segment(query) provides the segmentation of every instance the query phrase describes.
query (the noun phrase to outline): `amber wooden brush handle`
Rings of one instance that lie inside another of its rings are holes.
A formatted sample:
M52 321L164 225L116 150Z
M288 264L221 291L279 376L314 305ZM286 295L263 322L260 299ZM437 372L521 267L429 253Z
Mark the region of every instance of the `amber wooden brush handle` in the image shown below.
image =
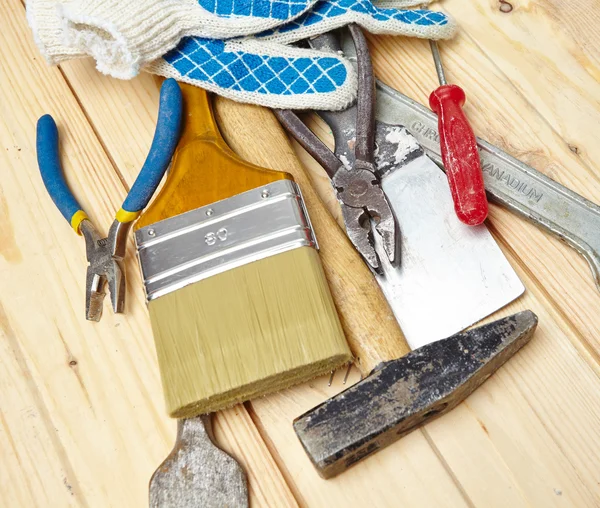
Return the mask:
M270 110L218 98L215 102L215 112L222 135L231 148L242 158L254 164L290 173L299 185L304 196L319 244L321 257L328 282L349 344L358 361L361 372L366 375L380 362L401 357L410 350L388 304L371 273L312 187L309 177L295 154L287 136Z
M205 90L191 85L180 83L184 104L184 112L181 138L178 144L166 182L154 201L141 216L135 227L137 229L232 196L278 180L289 178L288 174L281 171L274 171L259 167L239 158L224 141L214 118L210 95Z

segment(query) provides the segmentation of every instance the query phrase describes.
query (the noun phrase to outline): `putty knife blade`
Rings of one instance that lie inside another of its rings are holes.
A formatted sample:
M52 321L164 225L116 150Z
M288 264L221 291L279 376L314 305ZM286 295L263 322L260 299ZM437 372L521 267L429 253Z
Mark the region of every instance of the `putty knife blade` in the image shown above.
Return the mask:
M412 349L454 335L508 304L524 292L524 286L489 232L485 225L469 226L462 224L456 217L446 176L427 155L414 137L402 125L388 125L379 120L384 114L377 104L376 165L381 175L382 187L397 218L401 237L399 266L390 266L378 236L374 235L376 249L382 262L383 274L375 276ZM355 129L355 109L351 108L342 112L323 112L319 113L331 128L335 138L335 153L345 163L353 164Z
M434 162L425 155L421 155L406 164L397 166L382 179L382 186L398 220L401 237L401 266L395 267L388 263L376 234L376 248L383 264L383 275L376 278L388 301L412 349L453 335L498 310L520 296L524 291L524 287L485 225L468 226L460 222L454 211L447 179Z

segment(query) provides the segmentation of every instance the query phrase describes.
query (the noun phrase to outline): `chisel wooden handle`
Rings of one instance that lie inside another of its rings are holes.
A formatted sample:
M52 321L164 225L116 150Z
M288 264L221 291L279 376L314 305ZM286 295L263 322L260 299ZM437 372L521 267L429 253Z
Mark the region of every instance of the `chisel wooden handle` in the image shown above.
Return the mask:
M239 156L252 163L292 174L302 191L319 244L321 257L329 285L349 344L357 360L357 364L363 374L367 374L381 362L404 356L410 349L385 299L371 273L313 189L306 171L297 158L286 135L271 111L264 108L236 103L218 97L215 102L215 111L221 132L227 143Z

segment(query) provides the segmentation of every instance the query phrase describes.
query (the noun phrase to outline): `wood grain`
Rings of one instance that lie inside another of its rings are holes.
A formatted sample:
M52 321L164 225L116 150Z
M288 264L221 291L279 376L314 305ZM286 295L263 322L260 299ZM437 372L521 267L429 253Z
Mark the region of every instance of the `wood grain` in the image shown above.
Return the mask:
M4 96L0 104L0 157L4 170L0 185L0 385L0 444L3 448L0 502L3 506L145 506L148 476L171 448L175 427L163 414L157 368L135 261L131 255L127 265L131 283L125 317L113 317L108 310L98 327L83 320L83 246L50 202L38 178L34 149L34 124L40 113L52 112L60 123L66 170L75 191L97 224L106 227L142 164L153 134L159 92L150 75L126 83L100 76L89 61L68 62L59 69L48 69L32 44L21 4L15 0L0 3L2 18L0 76ZM291 428L292 419L342 389L340 372L328 388L326 377L216 416L217 439L249 470L253 506L460 506L600 506L599 464L600 322L597 315L600 299L583 260L568 247L497 206L492 206L489 227L528 288L526 296L499 314L503 315L528 306L540 316L540 325L532 342L456 410L410 435L331 482L318 479ZM477 133L597 203L600 199L594 132L599 119L597 86L599 38L596 1L510 0L513 11L504 15L497 0L444 1L461 25L461 36L441 48L449 78L467 89L467 111ZM371 36L376 72L383 80L423 103L437 83L426 42ZM328 182L306 155L304 159L326 189ZM351 372L349 383L358 380L358 372Z
M13 1L0 4L4 26L0 39L4 48L0 78L5 94L1 103L0 138L3 144L0 156L7 175L2 181L2 224L10 223L11 227L4 227L1 245L10 245L9 255L0 259L0 346L2 355L0 440L3 450L0 496L2 506L147 506L147 486L151 474L173 446L176 424L165 415L152 337L133 251L126 262L129 284L126 316L116 316L107 308L100 324L91 324L84 319L85 251L81 238L74 235L49 198L43 186L35 158L35 123L40 115L51 112L59 124L63 165L70 185L93 220L105 231L127 192L86 113L61 72L44 64L28 35L22 3ZM267 469L269 481L250 488L251 501L258 506L294 506L295 500L242 405L216 417L214 430L221 445L255 475ZM119 123L126 146L140 148L126 181L132 183L150 146L157 110L157 94L144 96L151 103L146 142L135 145L136 137L127 130L137 122L119 121L107 113L104 99L84 84L91 100L105 113L107 129Z

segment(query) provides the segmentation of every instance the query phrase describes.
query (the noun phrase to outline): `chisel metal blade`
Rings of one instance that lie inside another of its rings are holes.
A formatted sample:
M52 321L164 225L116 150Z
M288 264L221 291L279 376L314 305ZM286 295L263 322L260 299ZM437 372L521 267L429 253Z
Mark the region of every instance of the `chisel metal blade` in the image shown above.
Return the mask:
M247 481L246 476L242 468L234 459L215 444L212 428L212 415L203 415L193 418L178 420L177 438L173 450L152 476L149 486L149 508L177 508L198 507L211 508L232 507L247 508L249 504Z
M407 163L397 165L394 170L382 179L382 187L397 217L401 234L401 263L399 267L383 266L383 275L377 275L378 282L393 310L412 350L450 336L495 312L523 294L524 286L493 238L485 225L467 226L458 219L454 211L447 178L427 155L421 155ZM376 238L376 250L379 254L381 247Z

